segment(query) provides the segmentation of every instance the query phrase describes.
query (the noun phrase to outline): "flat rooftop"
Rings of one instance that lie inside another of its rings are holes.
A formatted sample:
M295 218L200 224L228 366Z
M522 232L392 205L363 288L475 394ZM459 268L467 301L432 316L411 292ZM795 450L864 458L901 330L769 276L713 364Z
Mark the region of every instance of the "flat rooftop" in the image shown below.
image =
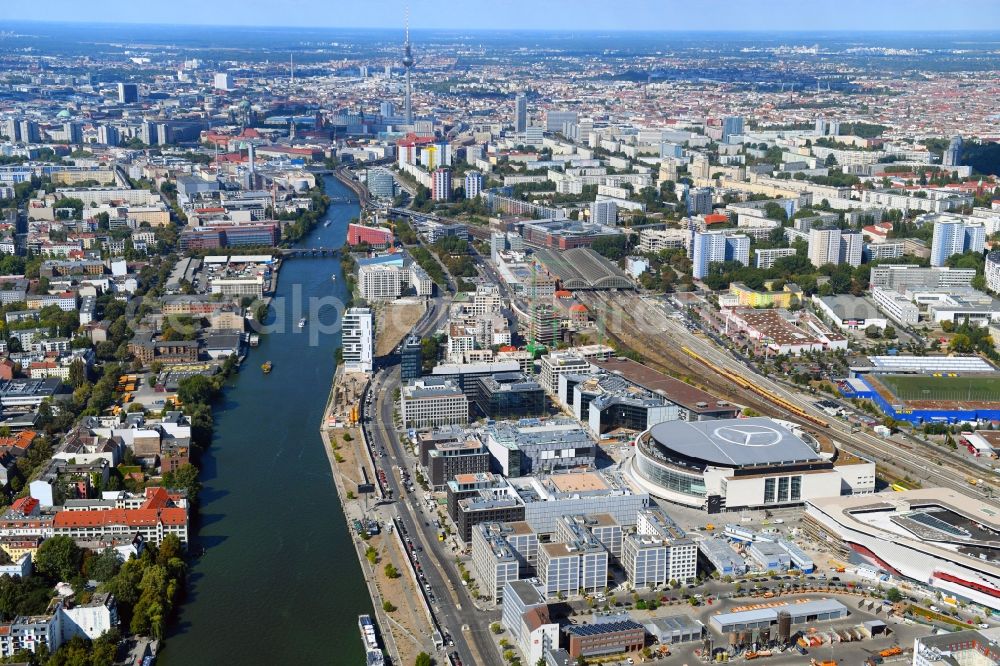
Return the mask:
M544 550L550 557L565 557L579 554L575 551L571 551L568 544L562 543L544 543L539 544L539 548Z
M712 620L719 625L725 625L764 621L768 620L775 621L779 612L784 611L789 612L793 619L804 616L819 615L825 615L833 613L847 614L848 610L845 605L834 599L820 599L816 600L808 600L796 603L776 604L769 604L765 607L742 610L726 613L721 613L712 616Z
M867 356L873 370L879 372L918 373L953 372L991 373L997 369L980 356L918 356L896 355L894 356Z
M707 392L627 358L612 358L604 360L593 360L592 364L602 370L619 375L625 379L649 391L656 393L694 413L703 414L723 411L738 412L737 407Z
M574 493L591 492L608 490L609 487L604 478L595 472L586 472L570 474L554 475L549 477L550 482L557 492L564 493Z
M819 298L840 320L855 319L882 319L886 317L866 298L844 294L822 297Z

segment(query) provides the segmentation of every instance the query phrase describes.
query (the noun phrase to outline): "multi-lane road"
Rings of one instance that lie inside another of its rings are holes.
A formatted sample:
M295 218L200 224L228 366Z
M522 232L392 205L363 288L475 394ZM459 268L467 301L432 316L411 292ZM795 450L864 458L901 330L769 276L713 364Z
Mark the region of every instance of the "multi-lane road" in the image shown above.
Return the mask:
M454 554L438 539L434 521L436 516L415 493L407 493L401 481L401 471L406 471L412 479L415 475L415 460L401 440L394 424L395 394L400 385L400 371L398 355L377 359L379 366L369 388L370 402L363 417L365 431L374 450L387 452L380 464L385 470L388 485L396 502L385 509L390 517L398 518L406 530L406 535L419 550L416 555L433 598L431 607L442 634L451 638L455 646L444 646L442 653L456 651L465 665L502 666L488 626L499 618L498 612L483 612L476 608L454 564ZM449 301L440 297L431 300L427 313L412 332L422 337L439 329L447 318ZM443 657L438 663L448 663Z

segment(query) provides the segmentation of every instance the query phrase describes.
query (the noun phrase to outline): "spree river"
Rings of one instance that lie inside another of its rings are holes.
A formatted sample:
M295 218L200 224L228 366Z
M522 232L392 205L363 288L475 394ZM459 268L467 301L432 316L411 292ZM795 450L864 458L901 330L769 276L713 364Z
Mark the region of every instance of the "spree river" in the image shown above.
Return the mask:
M303 330L296 326L299 316L305 316L308 298L346 297L339 257L288 259L282 267L275 302L292 300L301 289L302 315L290 311L285 324L269 335L263 335L216 408L213 446L201 457L202 479L200 519L192 549L206 551L192 566L190 592L158 662L169 666L224 665L224 664L364 664L364 653L357 628L357 614L371 612L371 603L337 496L318 429L336 365L333 359L340 333L319 335L319 344L309 343L319 326L311 322ZM331 204L324 221L299 246L338 247L344 243L348 221L360 214L352 192L332 177L325 177L326 192L331 196L349 196L354 204ZM273 372L265 376L259 368L266 359L273 362ZM329 307L319 315L327 322L335 319Z

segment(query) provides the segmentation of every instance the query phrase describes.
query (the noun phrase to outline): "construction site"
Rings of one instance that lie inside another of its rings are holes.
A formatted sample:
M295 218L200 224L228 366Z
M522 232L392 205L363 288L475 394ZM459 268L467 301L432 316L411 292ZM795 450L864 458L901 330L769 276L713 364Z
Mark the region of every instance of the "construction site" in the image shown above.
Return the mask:
M364 397L366 387L370 379L369 375L365 373L348 373L343 371L343 366L339 366L336 371L330 397L326 419L326 427L355 427L359 420L359 410L361 401Z

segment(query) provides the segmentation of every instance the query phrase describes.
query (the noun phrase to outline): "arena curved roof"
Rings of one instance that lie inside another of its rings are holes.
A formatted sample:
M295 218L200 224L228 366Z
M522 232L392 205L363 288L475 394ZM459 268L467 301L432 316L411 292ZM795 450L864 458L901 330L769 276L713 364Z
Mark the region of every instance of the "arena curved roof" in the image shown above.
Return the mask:
M708 420L692 422L678 420L663 422L652 427L650 434L656 444L685 457L724 467L736 467L818 461L820 457L808 443L782 425L766 417Z

